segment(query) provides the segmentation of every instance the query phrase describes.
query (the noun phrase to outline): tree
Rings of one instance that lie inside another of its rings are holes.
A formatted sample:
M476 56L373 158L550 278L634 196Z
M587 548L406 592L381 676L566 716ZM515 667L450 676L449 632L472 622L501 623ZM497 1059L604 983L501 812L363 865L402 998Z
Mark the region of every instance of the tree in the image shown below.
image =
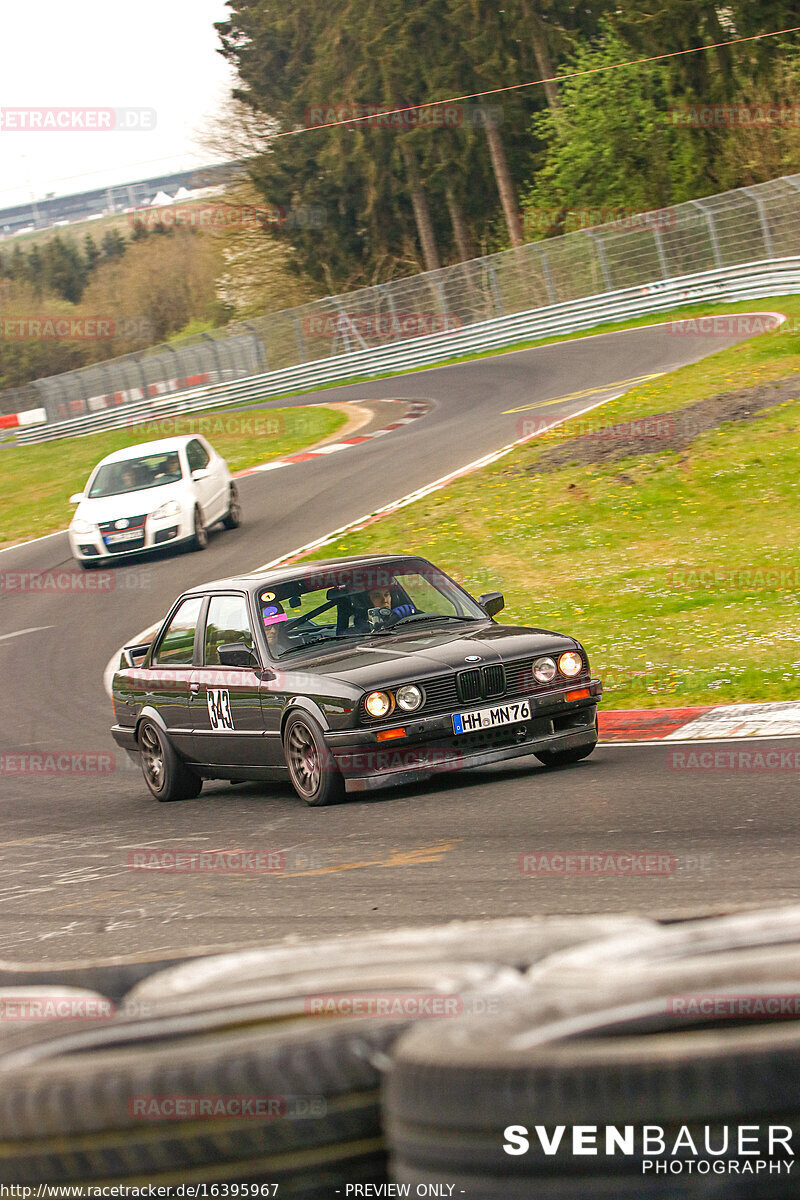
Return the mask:
M94 270L101 257L101 253L97 246L91 233L86 233L84 240L84 248L83 252L87 270L87 274L91 274Z
M28 255L26 276L32 285L36 296L40 296L45 282L45 266L43 258L38 245L34 243Z
M43 269L42 276L47 288L63 299L74 303L80 300L86 280L85 265L83 258L72 240L64 240L59 234L47 241L43 251Z
M534 210L605 207L637 212L672 204L703 192L703 163L695 131L668 123L667 112L672 100L665 88L667 76L658 63L626 68L565 80L561 87L561 106L557 115L550 111L534 118L534 132L546 145L544 161L526 195L524 207L534 228L541 227ZM594 44L577 50L569 67L576 72L632 58L631 49L607 26Z
M105 233L101 241L101 250L102 254L105 259L112 259L120 257L125 253L126 246L126 242L117 228L110 228Z

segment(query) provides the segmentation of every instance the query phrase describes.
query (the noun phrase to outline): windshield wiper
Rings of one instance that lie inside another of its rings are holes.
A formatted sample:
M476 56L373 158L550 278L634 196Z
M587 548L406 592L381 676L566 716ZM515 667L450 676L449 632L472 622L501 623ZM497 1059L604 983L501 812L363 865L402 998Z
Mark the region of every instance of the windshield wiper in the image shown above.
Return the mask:
M389 628L394 629L406 622L411 622L421 620L429 620L472 621L479 620L479 618L464 616L459 616L452 614L418 613L414 613L402 617L397 621L392 624Z
M281 653L278 657L283 658L291 654L301 650L317 647L340 640L350 640L364 635L349 633L313 636L312 640L290 647Z

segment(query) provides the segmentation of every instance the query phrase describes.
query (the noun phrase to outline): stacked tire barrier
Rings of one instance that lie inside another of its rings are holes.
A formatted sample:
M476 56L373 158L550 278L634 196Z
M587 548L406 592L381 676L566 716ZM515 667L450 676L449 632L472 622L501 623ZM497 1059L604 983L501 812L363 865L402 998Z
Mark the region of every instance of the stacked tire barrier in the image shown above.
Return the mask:
M97 1019L0 1020L0 1182L7 1185L166 1186L224 1183L279 1184L278 1196L314 1198L345 1196L348 1185L388 1184L478 1200L613 1200L643 1197L796 1197L789 1147L800 1135L800 908L662 925L634 917L526 919L469 923L255 948L147 965L125 962L46 970L5 963L0 966L0 1012L30 1012L30 997L92 1007ZM754 1162L781 1167L754 1174Z

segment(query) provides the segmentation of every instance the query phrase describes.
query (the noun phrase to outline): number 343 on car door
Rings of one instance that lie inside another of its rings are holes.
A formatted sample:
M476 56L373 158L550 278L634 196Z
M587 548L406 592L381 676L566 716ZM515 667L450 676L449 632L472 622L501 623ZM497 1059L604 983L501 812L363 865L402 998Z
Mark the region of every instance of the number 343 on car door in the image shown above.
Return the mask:
M229 694L228 690L209 688L207 694L207 702L211 726L212 730L229 729L234 729L234 723L231 711Z

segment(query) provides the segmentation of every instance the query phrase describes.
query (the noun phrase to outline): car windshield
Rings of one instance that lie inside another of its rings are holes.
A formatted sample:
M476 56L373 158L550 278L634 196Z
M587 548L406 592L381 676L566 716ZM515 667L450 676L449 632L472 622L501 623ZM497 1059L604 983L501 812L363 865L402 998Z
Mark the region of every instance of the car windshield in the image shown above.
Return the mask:
M264 589L259 595L259 604L270 653L279 658L309 646L336 641L362 639L410 631L408 626L421 627L448 622L488 620L486 613L472 598L442 572L423 560L405 559L343 569L309 568L290 581Z
M88 492L88 498L100 498L148 489L178 482L183 477L178 452L173 450L104 464L99 467Z

